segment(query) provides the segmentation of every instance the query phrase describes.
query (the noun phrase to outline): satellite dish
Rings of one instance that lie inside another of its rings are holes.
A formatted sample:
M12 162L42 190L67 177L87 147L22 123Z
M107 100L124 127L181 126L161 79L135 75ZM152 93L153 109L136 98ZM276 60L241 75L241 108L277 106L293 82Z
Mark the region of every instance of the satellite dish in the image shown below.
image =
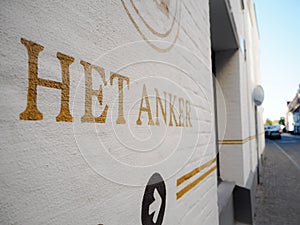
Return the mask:
M262 86L259 85L255 87L253 91L253 99L256 106L260 106L263 102L264 98L264 91L262 87Z

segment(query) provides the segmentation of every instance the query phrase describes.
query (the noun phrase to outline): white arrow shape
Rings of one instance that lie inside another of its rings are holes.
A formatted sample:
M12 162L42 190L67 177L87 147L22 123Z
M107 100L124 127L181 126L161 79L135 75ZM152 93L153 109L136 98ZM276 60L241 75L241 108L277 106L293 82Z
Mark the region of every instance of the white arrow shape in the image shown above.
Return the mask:
M156 223L157 221L161 206L162 202L162 199L159 193L155 187L154 194L154 200L149 207L149 215L151 215L154 211L154 215L152 219L153 223Z

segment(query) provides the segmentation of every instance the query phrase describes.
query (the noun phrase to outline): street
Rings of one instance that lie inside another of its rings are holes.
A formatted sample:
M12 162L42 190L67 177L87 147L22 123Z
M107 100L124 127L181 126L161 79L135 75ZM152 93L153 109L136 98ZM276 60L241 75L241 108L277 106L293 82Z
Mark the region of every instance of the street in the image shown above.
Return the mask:
M255 224L258 225L299 225L300 223L300 135L282 134L282 139L270 140L266 138L266 143L265 154L263 158L263 162L261 180L261 184L257 186L256 201Z

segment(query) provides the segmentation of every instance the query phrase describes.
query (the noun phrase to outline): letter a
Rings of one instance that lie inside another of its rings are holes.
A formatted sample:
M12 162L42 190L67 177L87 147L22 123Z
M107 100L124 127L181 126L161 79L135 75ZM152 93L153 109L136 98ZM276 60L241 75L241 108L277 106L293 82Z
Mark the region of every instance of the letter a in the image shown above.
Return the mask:
M150 105L146 89L146 85L144 83L143 88L143 92L141 101L140 105L140 109L138 118L136 122L137 125L142 125L142 122L140 118L141 116L142 111L148 113L148 125L154 125L154 123L152 117L150 106ZM143 102L145 98L146 106L147 107L143 107Z

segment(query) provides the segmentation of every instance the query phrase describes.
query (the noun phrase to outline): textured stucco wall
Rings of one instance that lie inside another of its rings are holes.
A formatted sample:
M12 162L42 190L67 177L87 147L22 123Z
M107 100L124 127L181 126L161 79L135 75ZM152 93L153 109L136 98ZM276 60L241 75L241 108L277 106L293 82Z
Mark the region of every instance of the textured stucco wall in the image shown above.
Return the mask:
M213 130L212 77L210 71L210 52L209 5L207 0L167 1L125 1L0 1L1 54L0 85L1 120L0 125L0 224L50 224L54 225L69 224L95 224L114 225L151 224L143 221L142 215L145 186L154 173L159 173L164 180L166 191L166 201L163 224L218 224L217 191L215 165L215 139ZM166 123L159 107L158 114L160 125L148 125L149 111L156 123L156 88L161 98L167 93ZM20 116L28 103L28 91L37 94L36 105L43 116L43 120L32 120L36 115L31 109L27 117ZM61 69L61 62L57 56L57 51L74 59L69 66L69 85L59 85L68 72ZM61 104L68 105L73 122L58 122L56 116L60 113ZM38 55L36 51L29 53L37 56L38 62L29 58L28 47L24 42L45 47ZM94 118L106 110L104 106L108 106L105 123L94 123ZM60 86L63 90L69 89L69 95L62 96L70 102L62 101ZM127 78L120 83L112 73L117 73ZM179 121L183 118L183 125L176 128L173 115ZM147 213L158 212L161 206L153 204L154 211L145 209ZM81 118L90 108L94 117ZM40 81L28 79L35 71ZM122 112L126 121L116 122ZM149 105L144 97L143 86L147 92ZM140 110L142 124L137 123ZM87 100L94 92L99 96L92 96L92 101ZM195 171L195 176L188 176L190 171ZM88 88L98 91L87 93ZM175 107L172 115L170 103ZM92 79L88 77L90 67ZM32 85L38 82L36 90ZM144 99L142 108L140 99ZM171 127L169 120L174 120ZM182 176L184 181L178 183ZM102 93L98 92L101 85Z

